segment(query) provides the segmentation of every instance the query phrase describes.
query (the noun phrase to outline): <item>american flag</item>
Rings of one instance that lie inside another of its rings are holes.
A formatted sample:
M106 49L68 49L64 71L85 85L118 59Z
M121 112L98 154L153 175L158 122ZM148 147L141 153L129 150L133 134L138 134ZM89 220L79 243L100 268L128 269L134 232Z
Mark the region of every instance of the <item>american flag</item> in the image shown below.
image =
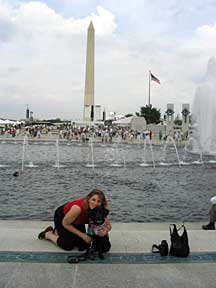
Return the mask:
M151 80L157 82L159 84L160 84L160 80L151 73Z

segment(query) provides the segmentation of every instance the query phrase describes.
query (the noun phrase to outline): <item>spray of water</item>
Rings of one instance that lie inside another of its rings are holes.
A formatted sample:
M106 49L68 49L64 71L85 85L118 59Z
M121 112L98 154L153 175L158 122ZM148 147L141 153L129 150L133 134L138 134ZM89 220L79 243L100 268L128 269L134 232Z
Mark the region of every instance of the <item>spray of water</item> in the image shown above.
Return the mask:
M25 157L25 153L27 145L28 145L28 137L29 136L25 135L23 140L22 153L22 161L21 170L23 173L24 169Z
M59 146L59 136L57 136L55 146L56 144L56 160L55 167L59 169L60 167L60 161Z
M172 136L169 135L166 140L166 142L164 146L164 151L163 160L165 161L166 152L167 148L166 150L168 144L171 144L169 143L173 144L175 151L175 152L177 159L179 167L180 169L181 165L181 161L180 160L178 151L176 145L175 141Z
M155 163L153 149L151 141L149 138L150 137L148 137L144 139L143 150L143 163L140 164L140 166L145 167L145 166L149 166L146 161L146 144L148 143L150 148L152 161L153 168L155 169Z
M216 59L213 57L209 59L207 67L207 71L204 79L197 88L195 94L194 101L192 109L193 131L193 135L194 141L193 148L194 152L205 154L216 154L216 131L215 127L216 117L216 71Z

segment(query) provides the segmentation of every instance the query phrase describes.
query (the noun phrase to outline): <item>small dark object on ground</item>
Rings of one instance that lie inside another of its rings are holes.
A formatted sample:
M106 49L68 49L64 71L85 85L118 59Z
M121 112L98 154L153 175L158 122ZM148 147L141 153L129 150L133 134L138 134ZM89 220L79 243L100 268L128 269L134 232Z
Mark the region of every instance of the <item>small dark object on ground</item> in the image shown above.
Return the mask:
M19 172L17 171L16 170L13 174L14 177L18 177L19 176Z
M71 264L75 263L79 263L79 262L87 260L88 259L93 260L96 258L90 259L92 258L88 258L84 253L84 255L70 256L67 257L67 262Z
M169 249L168 244L166 240L162 240L160 244L159 245L153 244L152 248L152 252L155 253L160 253L161 256L167 256L169 251ZM157 250L154 249L156 248Z

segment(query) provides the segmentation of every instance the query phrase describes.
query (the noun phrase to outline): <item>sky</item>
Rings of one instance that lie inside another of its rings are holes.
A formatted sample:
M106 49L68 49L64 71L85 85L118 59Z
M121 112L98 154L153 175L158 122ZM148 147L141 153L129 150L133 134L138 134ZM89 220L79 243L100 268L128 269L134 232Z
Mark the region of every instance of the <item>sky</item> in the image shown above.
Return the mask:
M183 103L188 103L192 106L196 89L202 81L206 73L208 60L216 55L216 0L169 0L165 1L157 0L100 0L47 0L35 1L13 0L0 0L0 118L19 119L25 118L26 104L33 113L34 118L41 119L57 118L66 119L82 119L83 115L87 29L91 20L95 29L95 103L105 109L106 113L115 112L123 115L140 111L140 107L148 104L149 84L149 70L160 80L161 84L151 81L151 104L160 110L162 115L165 113L167 103L174 103L175 116L181 113Z

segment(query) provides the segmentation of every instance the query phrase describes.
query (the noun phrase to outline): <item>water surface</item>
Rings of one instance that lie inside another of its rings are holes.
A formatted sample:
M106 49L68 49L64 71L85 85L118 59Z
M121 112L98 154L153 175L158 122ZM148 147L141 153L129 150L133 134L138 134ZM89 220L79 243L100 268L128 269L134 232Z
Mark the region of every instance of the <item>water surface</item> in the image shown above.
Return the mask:
M204 165L197 164L199 160L199 155L186 152L183 148L178 148L180 160L188 165L178 166L175 150L172 146L167 147L165 155L161 146L153 146L156 169L153 169L150 149L147 144L145 155L145 167L140 166L143 161L143 144L107 144L97 143L93 145L95 168L89 167L92 163L91 147L86 143L78 143L59 144L59 159L60 168L54 167L57 160L55 143L33 143L25 147L25 153L24 172L18 177L14 177L13 173L21 169L22 165L22 143L10 142L0 142L0 219L24 219L51 220L56 207L68 201L85 195L95 187L98 186L104 189L111 208L110 217L112 221L133 222L196 221L208 220L208 211L210 207L209 198L216 195L216 167L214 156L203 156Z

